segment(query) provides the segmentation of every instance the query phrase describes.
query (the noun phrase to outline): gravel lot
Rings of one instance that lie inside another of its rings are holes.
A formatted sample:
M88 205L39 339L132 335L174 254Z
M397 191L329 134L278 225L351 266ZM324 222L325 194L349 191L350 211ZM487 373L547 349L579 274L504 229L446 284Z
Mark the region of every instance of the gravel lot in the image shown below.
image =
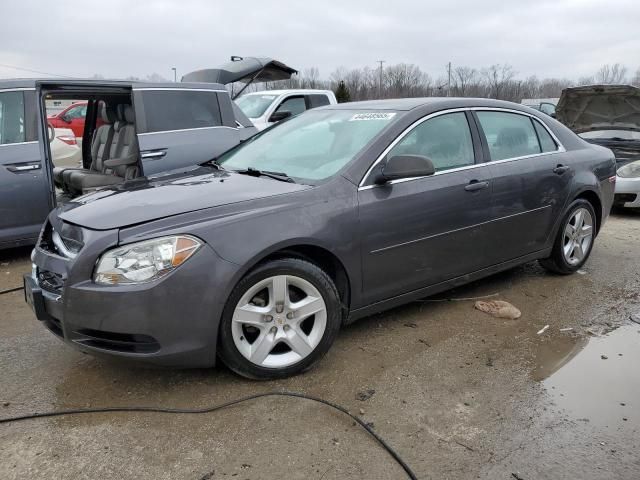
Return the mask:
M61 343L36 320L18 292L0 296L0 417L67 408L136 405L176 407L203 407L259 392L285 390L308 393L339 403L364 419L397 450L422 479L636 479L640 477L640 326L629 318L640 320L640 213L618 212L608 220L583 271L570 277L551 276L533 263L421 302L416 302L363 320L346 328L326 358L310 373L283 381L254 383L236 377L221 366L210 370L160 370L84 355ZM402 479L404 474L383 449L349 418L326 407L299 399L267 397L209 415L165 415L149 413L117 413L62 417L0 425L0 479L45 478L236 479ZM20 285L22 273L29 271L28 249L0 251L0 290ZM474 309L473 302L444 300L492 295L515 305L523 312L519 320L496 319Z

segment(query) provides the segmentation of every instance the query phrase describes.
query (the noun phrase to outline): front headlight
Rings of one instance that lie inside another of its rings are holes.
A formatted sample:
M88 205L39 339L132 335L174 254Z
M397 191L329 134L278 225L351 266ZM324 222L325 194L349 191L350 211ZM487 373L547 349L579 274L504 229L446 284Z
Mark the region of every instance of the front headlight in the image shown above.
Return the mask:
M183 263L202 246L202 242L191 236L180 235L164 237L130 244L105 252L100 258L93 277L95 283L108 285L146 283L162 277Z
M621 167L617 170L617 175L622 178L635 178L640 177L640 161L635 161L625 165Z

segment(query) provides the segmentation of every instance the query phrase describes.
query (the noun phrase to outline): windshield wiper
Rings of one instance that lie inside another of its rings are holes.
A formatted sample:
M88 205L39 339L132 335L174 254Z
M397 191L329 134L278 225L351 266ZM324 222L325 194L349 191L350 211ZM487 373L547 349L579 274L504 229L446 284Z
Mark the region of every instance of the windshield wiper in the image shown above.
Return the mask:
M257 177L264 176L277 180L292 183L296 183L293 179L283 172L276 172L256 169L252 167L248 167L247 169L243 170L236 170L236 173L244 174Z

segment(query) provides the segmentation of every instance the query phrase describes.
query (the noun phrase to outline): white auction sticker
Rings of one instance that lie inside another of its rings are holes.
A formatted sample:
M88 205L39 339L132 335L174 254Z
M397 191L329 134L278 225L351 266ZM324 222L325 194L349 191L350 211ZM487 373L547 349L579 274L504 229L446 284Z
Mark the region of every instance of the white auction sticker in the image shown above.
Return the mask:
M387 112L370 112L368 113L361 113L355 114L351 117L349 121L357 121L378 120L389 120L393 118L396 114L394 111L393 113Z

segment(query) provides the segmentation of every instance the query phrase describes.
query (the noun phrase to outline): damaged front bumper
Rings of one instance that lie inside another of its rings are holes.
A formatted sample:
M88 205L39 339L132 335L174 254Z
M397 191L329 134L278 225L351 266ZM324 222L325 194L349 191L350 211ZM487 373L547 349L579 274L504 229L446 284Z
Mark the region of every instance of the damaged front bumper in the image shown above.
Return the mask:
M25 300L32 307L37 318L55 335L66 343L88 353L122 357L161 365L185 367L206 367L215 365L218 326L225 300L213 292L221 292L220 284L235 267L220 259L212 249L207 246L198 250L188 261L162 278L149 283L136 285L100 285L93 282L92 277L96 262L105 251L118 245L118 230L103 231L83 230L84 245L79 253L71 258L51 246L46 237L58 219L50 217L32 254L32 273L24 276Z

